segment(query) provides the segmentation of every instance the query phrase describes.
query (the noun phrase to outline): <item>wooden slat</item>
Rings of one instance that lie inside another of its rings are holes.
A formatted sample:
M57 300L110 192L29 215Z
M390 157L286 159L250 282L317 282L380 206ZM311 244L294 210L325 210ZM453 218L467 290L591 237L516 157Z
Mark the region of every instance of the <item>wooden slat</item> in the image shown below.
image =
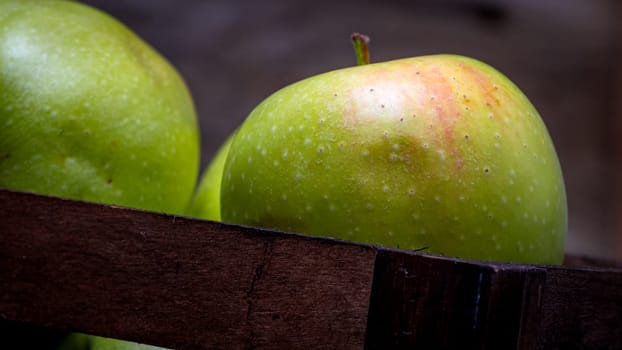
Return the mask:
M535 341L532 337L536 329L535 317L539 310L534 302L544 281L544 269L531 266L474 263L426 256L410 256L384 251L378 255L375 285L384 288L374 288L370 313L367 344L372 349L382 349L388 346L399 349L430 348L523 349L533 348Z
M613 224L612 234L613 238L613 242L616 246L615 253L617 258L622 260L622 217L620 213L622 210L622 177L622 142L620 136L622 133L622 67L617 63L622 57L622 23L619 19L622 12L622 2L615 1L611 4L613 13L617 14L617 19L614 23L614 28L612 32L612 64L610 69L612 74L613 83L611 89L613 114L607 119L607 130L603 134L607 141L608 151L610 158L609 164L612 169L612 174L610 177L611 188L613 195L611 207L609 209L609 217Z
M57 330L73 330L175 348L202 349L322 349L448 348L485 349L622 349L622 271L621 266L592 259L567 258L569 266L559 267L476 262L238 226L42 196L0 189L0 334L18 337L31 326L46 327L42 335L51 341L58 338Z
M542 306L538 349L622 349L622 269L614 269L576 268L572 269L549 267L547 273L546 283L542 295Z
M325 348L360 349L363 345L376 250L370 247L268 232L254 229L73 201L2 191L0 195L0 283L1 287L0 312L5 319L26 321L51 327L65 328L170 347L204 348L314 348L319 343Z

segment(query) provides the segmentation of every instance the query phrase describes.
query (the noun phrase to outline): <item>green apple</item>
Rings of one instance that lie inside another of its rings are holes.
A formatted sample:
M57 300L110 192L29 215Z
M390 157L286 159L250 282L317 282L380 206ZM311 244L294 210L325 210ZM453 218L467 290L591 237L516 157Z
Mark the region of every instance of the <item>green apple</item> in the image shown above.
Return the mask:
M196 192L189 210L188 215L195 217L209 220L220 221L221 217L220 212L220 191L223 171L228 151L233 137L231 135L220 147L213 158L210 162L200 181Z
M199 132L193 102L182 78L165 59L118 21L99 11L76 2L64 1L32 1L2 0L0 7L0 187L171 213L185 213L192 197L199 167Z
M223 221L343 239L405 249L423 249L429 253L479 260L555 264L562 263L567 226L567 206L562 171L551 139L541 117L525 95L503 74L481 61L457 55L430 55L346 68L311 77L281 89L259 104L241 126L231 144L223 175L221 193L221 213Z
M61 350L151 350L166 349L159 347L143 344L127 341L114 340L114 339L96 336L91 336L79 333L74 333L67 337L58 349Z

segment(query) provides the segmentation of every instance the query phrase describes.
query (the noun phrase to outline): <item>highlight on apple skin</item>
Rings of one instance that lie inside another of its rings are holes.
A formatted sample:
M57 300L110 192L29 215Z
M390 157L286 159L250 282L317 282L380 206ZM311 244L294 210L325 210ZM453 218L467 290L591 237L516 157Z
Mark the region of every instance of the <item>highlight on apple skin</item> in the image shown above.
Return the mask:
M231 144L223 175L221 193L221 213L223 221L343 239L405 249L422 249L428 253L479 260L551 264L562 263L567 226L566 194L560 164L553 144L541 117L525 95L504 75L481 61L457 55L432 55L352 67L321 74L290 85L271 95L254 109L240 128Z

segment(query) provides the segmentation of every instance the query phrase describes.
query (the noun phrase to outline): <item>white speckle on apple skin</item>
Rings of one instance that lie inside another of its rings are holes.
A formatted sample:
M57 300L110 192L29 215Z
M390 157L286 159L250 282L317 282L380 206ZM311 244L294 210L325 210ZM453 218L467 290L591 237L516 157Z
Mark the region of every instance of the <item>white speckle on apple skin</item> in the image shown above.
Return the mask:
M437 155L438 153L439 159L440 161L444 161L446 159L445 152L444 150L439 150L441 149L437 150Z

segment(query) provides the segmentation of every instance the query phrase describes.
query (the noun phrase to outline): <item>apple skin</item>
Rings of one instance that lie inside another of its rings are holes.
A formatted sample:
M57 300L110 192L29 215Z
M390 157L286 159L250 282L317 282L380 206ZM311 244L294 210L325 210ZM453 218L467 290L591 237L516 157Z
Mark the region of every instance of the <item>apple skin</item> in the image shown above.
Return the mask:
M0 124L0 187L76 199L113 204L169 213L184 214L193 195L199 165L199 140L198 125L191 96L181 77L165 59L122 24L103 12L76 2L60 1L24 1L5 0L0 3Z
M209 164L201 178L196 192L188 212L189 216L208 220L221 221L220 208L220 191L223 171L229 148L232 142L233 136L229 136L219 148Z
M407 249L422 249L428 253L478 260L531 263L556 264L562 263L567 226L567 207L562 171L551 139L539 114L524 94L500 72L480 61L456 55L431 55L341 69L309 78L284 88L270 96L254 109L238 131L230 148L223 175L221 194L222 221Z
M116 340L109 338L88 335L80 333L73 333L65 339L58 349L59 350L160 350L166 350L164 348L127 341Z

